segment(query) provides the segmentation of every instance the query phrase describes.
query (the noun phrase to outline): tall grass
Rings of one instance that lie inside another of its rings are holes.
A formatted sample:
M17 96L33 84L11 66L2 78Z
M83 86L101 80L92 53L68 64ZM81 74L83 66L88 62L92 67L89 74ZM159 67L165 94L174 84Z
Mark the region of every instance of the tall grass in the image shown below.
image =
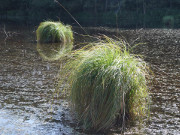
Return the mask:
M73 106L78 115L78 118L84 129L87 130L102 131L110 129L115 124L119 123L123 124L127 119L135 120L147 114L147 105L148 93L146 77L148 76L148 70L146 63L138 56L129 53L125 44L125 42L119 42L110 40L112 39L107 38L108 41L102 41L97 43L93 43L81 49L74 52L68 62L65 64L60 76L63 81L68 80L69 87L70 91L70 98Z
M72 42L70 43L65 43L67 44L59 43L43 44L38 43L37 46L37 50L42 58L46 60L51 61L57 60L68 54L72 49L73 48L73 44Z
M67 25L66 26L64 25L60 22L45 21L45 22L40 23L40 24L37 30L36 31L37 39L38 43L55 43L59 42L63 43L72 42L73 40L73 33L71 29L71 26Z

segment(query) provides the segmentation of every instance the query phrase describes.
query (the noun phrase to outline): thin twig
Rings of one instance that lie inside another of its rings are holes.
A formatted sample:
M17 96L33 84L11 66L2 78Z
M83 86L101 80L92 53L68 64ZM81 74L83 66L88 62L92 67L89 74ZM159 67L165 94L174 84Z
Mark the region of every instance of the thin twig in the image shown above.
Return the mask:
M71 14L61 3L56 0L53 1L57 3L71 16L71 17L80 27L84 32L88 35L88 34L78 22Z

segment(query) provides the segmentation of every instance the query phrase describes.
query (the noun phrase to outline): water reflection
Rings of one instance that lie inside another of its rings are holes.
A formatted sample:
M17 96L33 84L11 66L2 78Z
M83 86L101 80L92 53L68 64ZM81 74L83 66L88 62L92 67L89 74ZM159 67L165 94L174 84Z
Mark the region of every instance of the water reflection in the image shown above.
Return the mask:
M42 44L38 43L37 46L37 50L42 58L49 61L52 61L60 59L62 57L72 50L73 46L73 45L72 41L71 43L65 43L67 44L60 43L44 44Z
M69 134L76 133L73 128L69 126L69 122L73 121L71 119L67 100L59 98L54 94L54 81L59 70L59 63L55 62L43 61L36 49L37 45L35 42L35 33L21 28L17 30L7 29L8 32L18 31L19 34L12 37L9 37L5 44L4 40L3 33L0 32L0 40L0 81L0 135L25 135L23 134L32 135L48 135Z

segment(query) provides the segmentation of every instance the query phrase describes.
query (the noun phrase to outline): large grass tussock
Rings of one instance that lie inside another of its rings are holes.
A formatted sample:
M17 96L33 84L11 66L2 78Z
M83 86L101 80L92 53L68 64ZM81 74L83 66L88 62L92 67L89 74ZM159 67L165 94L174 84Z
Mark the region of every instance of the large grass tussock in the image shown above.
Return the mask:
M40 23L40 24L37 30L36 29L36 34L38 43L55 43L59 42L63 43L72 42L73 40L73 33L71 29L71 26L67 25L66 26L60 22L45 21L45 22Z
M148 94L146 78L148 74L146 63L139 57L135 55L130 54L126 49L124 43L115 42L109 39L108 40L110 41L106 42L102 41L98 43L89 44L88 46L74 52L72 57L65 65L63 70L64 76L68 77L68 82L71 90L70 94L71 100L75 110L78 114L80 121L84 129L89 130L101 131L102 130L107 130L118 122L123 123L127 118L133 120L139 117L146 115L147 111L147 102Z

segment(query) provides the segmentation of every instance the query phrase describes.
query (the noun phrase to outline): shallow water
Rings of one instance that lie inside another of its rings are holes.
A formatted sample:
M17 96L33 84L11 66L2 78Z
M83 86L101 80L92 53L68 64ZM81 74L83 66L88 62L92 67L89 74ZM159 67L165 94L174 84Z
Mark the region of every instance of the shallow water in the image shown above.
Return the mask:
M72 117L68 104L67 99L59 97L55 94L53 94L56 77L59 70L59 65L58 61L53 61L49 62L42 59L36 49L35 36L34 28L15 27L10 27L6 29L8 35L7 39L2 25L0 28L0 85L0 134L8 135L35 134L41 135L80 134L86 134L84 133L79 133ZM144 55L145 61L149 63L149 65L154 73L153 82L150 88L152 100L150 107L151 107L151 116L149 122L145 124L139 129L138 125L128 128L125 134L170 134L175 135L180 134L180 30L160 30L156 29L152 30L123 30L116 34L115 30L111 29L106 30L98 28L87 28L87 32L91 34L105 33L108 35L116 35L126 37L126 38L130 44L142 42L147 44L139 46L135 49L135 53L139 53ZM90 40L79 36L76 36L76 43L88 41ZM118 129L110 134L119 134ZM81 32L77 29L73 29L77 32Z

